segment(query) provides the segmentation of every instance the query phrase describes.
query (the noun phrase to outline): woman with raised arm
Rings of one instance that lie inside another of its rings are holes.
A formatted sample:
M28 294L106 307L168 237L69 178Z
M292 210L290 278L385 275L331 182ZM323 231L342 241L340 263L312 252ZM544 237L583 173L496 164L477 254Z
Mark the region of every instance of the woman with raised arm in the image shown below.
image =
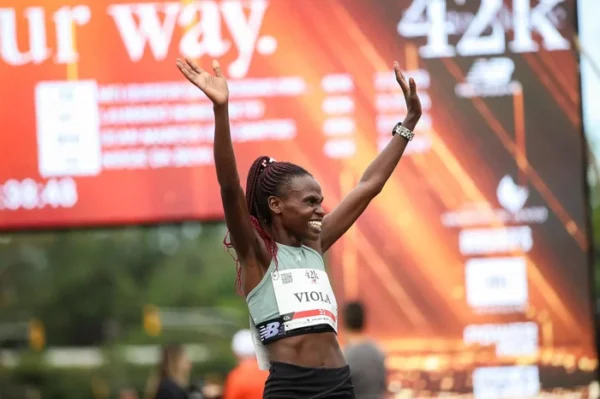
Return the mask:
M238 278L249 309L251 326L256 333L257 352L265 355L260 365L269 367L270 373L265 385L264 398L354 398L353 388L349 369L337 341L337 303L321 256L346 232L383 188L399 161L421 115L421 106L414 80L405 78L396 61L394 65L395 76L404 94L408 113L404 121L391 128L392 140L368 167L357 185L332 212L326 215L322 207L323 195L319 184L308 171L292 163L276 161L266 156L257 157L250 169L244 194L238 174L230 132L228 109L228 87L218 62L213 60L214 76L188 60L177 59L177 66L186 78L200 89L213 102L215 119L214 158L226 222L237 257Z

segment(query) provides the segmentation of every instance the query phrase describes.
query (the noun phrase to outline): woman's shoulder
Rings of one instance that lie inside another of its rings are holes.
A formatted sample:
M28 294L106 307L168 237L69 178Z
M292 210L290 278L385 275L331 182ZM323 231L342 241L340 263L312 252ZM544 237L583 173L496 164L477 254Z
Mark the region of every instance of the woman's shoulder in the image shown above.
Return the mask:
M322 263L324 263L322 253L321 255L320 248L315 248L309 245L303 245L304 250L307 255L313 257Z

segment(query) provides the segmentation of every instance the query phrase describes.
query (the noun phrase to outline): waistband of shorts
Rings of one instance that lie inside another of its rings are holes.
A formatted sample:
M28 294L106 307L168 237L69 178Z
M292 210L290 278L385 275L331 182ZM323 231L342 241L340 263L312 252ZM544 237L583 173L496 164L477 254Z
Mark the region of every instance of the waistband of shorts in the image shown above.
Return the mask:
M271 369L276 369L284 371L293 372L305 372L310 371L322 373L335 373L350 371L349 364L342 367L335 368L317 367L316 368L297 365L290 363L274 361L271 361Z

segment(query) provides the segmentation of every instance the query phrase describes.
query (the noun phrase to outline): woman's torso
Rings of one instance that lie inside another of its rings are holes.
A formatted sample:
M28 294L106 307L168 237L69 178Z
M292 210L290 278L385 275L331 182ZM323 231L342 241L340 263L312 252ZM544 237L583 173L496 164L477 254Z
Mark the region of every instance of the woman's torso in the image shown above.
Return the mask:
M158 385L156 394L153 399L187 399L188 397L187 392L171 379L169 378L163 378Z
M307 367L324 367L331 368L344 367L346 363L337 341L337 303L321 255L313 249L305 246L294 247L278 244L277 262L272 261L263 278L246 298L252 321L255 326L260 339L267 349L270 360Z
M316 368L320 367L329 368L337 368L346 366L346 362L338 343L336 334L332 332L327 332L323 333L306 334L282 339L278 341L271 343L267 347L271 361L294 364L299 366Z

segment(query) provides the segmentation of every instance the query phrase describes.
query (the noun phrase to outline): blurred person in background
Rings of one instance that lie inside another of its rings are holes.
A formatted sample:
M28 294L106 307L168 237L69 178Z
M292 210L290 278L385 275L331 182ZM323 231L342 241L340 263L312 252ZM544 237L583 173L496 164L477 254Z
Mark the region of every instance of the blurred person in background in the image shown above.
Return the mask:
M161 358L158 368L158 383L156 384L156 378L153 378L150 383L151 387L146 396L147 399L188 399L189 380L191 369L191 362L186 354L182 345L178 344L172 344L163 347Z
M350 368L354 387L355 395L357 399L381 399L387 396L387 371L385 365L385 355L378 345L365 334L365 311L361 302L357 301L347 303L343 312L343 318L346 331L346 346L344 350L345 356Z
M223 399L261 399L263 396L264 386L269 373L259 369L254 348L252 333L249 329L237 331L232 340L232 349L238 361L238 365L229 373L226 380Z

